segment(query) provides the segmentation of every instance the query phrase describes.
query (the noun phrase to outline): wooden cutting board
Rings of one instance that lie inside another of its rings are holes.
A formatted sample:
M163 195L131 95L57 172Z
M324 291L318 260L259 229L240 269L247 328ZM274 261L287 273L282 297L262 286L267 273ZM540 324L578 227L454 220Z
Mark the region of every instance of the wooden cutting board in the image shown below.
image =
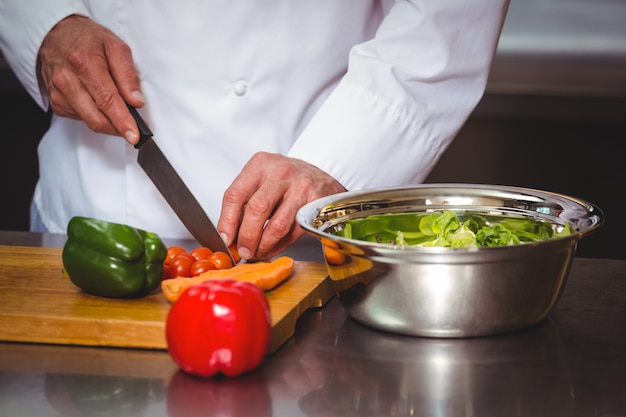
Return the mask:
M68 277L62 273L62 249L0 245L0 340L23 342L158 349L167 349L165 337L165 322L171 303L159 292L137 299L116 299L99 297L87 294L72 284ZM268 293L272 323L271 343L268 353L272 353L294 334L296 321L304 311L324 304L334 295L324 263L296 261L293 274L284 282Z

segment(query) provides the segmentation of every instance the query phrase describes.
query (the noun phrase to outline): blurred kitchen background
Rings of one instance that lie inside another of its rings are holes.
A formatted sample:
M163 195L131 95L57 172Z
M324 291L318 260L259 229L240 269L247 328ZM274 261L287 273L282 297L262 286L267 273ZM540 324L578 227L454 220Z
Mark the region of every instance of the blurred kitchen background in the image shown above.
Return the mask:
M625 192L626 159L623 149L626 139L626 0L512 0L485 95L468 121L429 177L427 182L493 183L537 188L570 195L590 201L602 208L607 220L602 228L581 240L576 256L626 259L626 218L622 210ZM36 147L49 122L49 115L33 104L0 56L0 123L3 131L0 161L2 214L0 218L0 230L28 230L29 204L38 174Z

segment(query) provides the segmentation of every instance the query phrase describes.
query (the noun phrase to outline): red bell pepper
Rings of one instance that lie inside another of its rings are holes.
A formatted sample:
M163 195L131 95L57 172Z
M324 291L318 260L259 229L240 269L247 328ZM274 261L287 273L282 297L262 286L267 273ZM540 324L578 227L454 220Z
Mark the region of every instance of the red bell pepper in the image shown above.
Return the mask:
M170 355L182 370L188 373L206 377L210 377L220 373L229 376L238 376L257 367L263 361L269 345L271 329L271 321L269 304L264 292L257 286L251 283L230 279L220 279L207 281L189 287L171 307L166 323L166 338Z

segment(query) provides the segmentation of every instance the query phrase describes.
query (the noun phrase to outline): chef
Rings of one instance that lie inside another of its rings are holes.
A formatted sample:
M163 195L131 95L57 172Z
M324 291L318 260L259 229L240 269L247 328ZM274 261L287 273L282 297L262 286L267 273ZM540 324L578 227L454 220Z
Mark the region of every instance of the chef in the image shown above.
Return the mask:
M242 259L263 259L276 255L303 234L294 219L298 208L314 199L347 190L401 185L423 181L481 98L509 0L284 0L194 1L0 0L0 48L11 68L40 107L53 113L50 127L38 146L39 178L32 201L32 230L64 233L71 217L78 215L123 223L158 233L162 238L188 238L192 237L136 162L138 129L124 102L136 107L154 132L154 139L217 226L226 244L236 242Z

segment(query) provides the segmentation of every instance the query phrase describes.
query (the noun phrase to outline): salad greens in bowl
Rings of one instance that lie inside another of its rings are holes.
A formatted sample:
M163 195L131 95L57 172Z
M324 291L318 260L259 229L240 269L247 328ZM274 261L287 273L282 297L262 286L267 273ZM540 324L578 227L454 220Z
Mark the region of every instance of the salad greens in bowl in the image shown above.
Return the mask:
M484 336L513 331L542 322L553 311L564 288L578 242L603 224L605 216L598 207L584 200L551 192L511 186L472 184L426 184L412 186L348 192L323 198L306 205L299 210L297 220L303 229L320 240L330 278L340 302L353 319L371 327L402 334L431 337L467 337Z
M560 228L553 223L531 219L523 216L518 217L467 212L458 213L452 210L445 210L440 212L400 213L378 214L346 221L341 229L337 230L337 235L347 238L403 246L442 247L460 248L505 246L540 241L547 239L572 234L572 228L568 222Z

